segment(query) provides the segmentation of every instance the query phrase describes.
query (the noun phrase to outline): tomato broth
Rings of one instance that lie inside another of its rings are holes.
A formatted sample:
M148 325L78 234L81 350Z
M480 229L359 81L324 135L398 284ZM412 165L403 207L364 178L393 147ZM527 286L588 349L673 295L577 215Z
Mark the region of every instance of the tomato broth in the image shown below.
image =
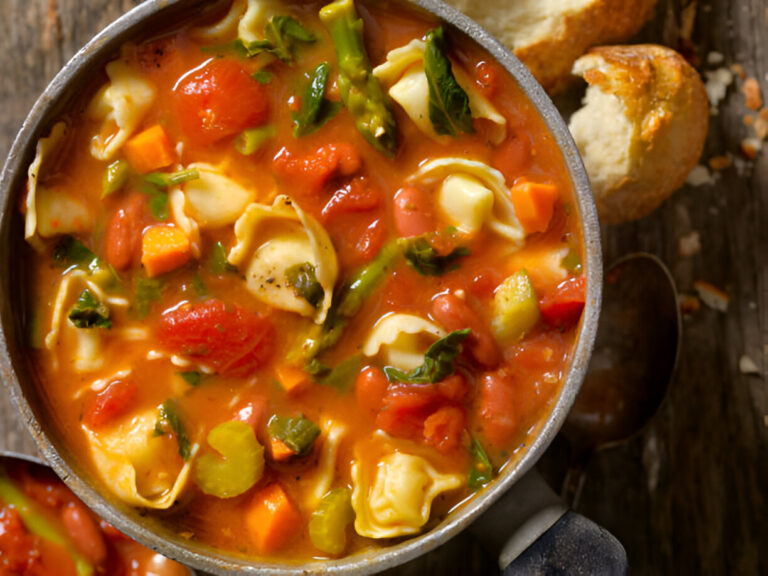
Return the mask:
M556 142L513 78L481 48L428 15L396 2L251 2L238 1L212 22L190 22L162 36L126 46L81 101L40 143L23 204L30 247L27 263L33 358L51 418L66 443L111 496L154 513L183 537L241 555L293 561L350 554L427 530L493 478L547 417L559 393L584 302L583 248L570 179Z

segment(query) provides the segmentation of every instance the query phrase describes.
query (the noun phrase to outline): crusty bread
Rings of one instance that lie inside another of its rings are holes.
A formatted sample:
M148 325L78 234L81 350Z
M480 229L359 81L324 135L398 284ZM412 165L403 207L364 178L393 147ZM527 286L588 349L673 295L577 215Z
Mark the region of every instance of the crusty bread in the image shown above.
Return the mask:
M446 0L449 4L464 12L506 44L529 69L546 90L552 93L563 87L571 78L571 69L574 61L592 46L624 42L634 35L652 16L656 0Z
M682 185L687 175L696 164L701 154L708 129L709 106L705 88L697 72L675 50L655 45L596 47L576 61L573 71L589 83L583 107L572 115L569 127L581 154L591 182L601 222L620 223L645 216Z

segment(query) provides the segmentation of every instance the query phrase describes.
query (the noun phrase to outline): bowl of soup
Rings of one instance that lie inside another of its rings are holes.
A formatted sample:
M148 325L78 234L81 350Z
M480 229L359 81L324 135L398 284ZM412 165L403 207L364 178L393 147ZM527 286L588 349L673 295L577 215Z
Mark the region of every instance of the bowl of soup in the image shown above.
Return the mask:
M124 532L176 559L215 573L373 572L405 561L437 546L463 529L534 464L561 425L583 378L596 328L601 278L599 231L588 183L573 143L552 104L518 61L474 23L438 1L146 1L95 38L57 76L30 113L2 173L2 376L45 457L83 501Z

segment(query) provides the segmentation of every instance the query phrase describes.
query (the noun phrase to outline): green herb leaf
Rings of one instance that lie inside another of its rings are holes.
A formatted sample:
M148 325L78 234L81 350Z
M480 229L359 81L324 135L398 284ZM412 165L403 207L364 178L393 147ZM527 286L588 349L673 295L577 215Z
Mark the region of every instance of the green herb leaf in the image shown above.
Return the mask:
M110 329L112 325L109 308L104 304L98 300L86 288L80 295L73 307L68 316L69 320L78 328L105 328Z
M324 98L330 67L326 61L317 66L309 77L309 83L301 100L301 109L291 115L294 123L294 137L299 137L314 132L320 128L338 112L341 106L341 102L332 102Z
M182 184L189 181L199 179L200 177L199 172L193 168L192 168L171 173L155 172L144 175L144 181L159 188L166 189L170 187Z
M304 299L315 308L319 307L323 300L325 293L323 288L317 280L314 266L308 262L306 262L291 267L286 270L286 277L289 284L294 287L296 294Z
M191 450L190 442L183 424L179 415L177 401L170 399L165 401L159 408L161 424L154 429L163 431L162 422L167 423L176 438L178 446L178 452L184 461L188 460L190 456Z
M294 47L296 43L312 43L317 40L316 36L307 30L294 18L290 16L275 16L269 19L264 31L265 39L271 46L269 51L282 61L290 64L293 60Z
M160 221L166 220L168 216L168 199L167 188L178 185L199 178L199 174L197 170L193 169L189 169L172 173L155 172L146 175L142 178L138 187L141 192L149 196L149 208L154 218Z
M227 258L226 250L221 242L217 242L213 248L210 264L210 269L213 274L220 276L227 272L232 272L237 273L238 271L237 267L230 264Z
M268 423L268 432L271 437L279 439L295 453L300 456L306 455L312 450L315 440L320 435L320 429L315 423L300 414L298 417L280 417L276 415L272 416Z
M162 298L162 292L164 285L162 280L155 278L136 277L134 284L134 309L138 318L143 320L148 314L152 303L158 301Z
M253 154L262 148L265 143L275 136L276 132L275 127L270 125L247 129L239 134L234 143L235 149L240 153L247 156Z
M314 376L318 377L322 377L326 376L331 372L331 368L320 361L316 358L314 358L304 366L304 370L308 373Z
M494 473L492 465L485 451L482 446L476 438L472 436L472 441L469 449L473 460L468 479L468 485L471 490L476 490L487 484L493 479Z
M195 387L199 385L207 376L197 371L180 371L175 373L180 376L189 386Z
M267 84L273 79L274 75L266 69L261 69L251 75L253 79L262 84Z
M322 385L330 387L342 393L347 393L352 387L359 373L363 363L362 356L355 355L343 361L326 373L320 377L316 377L317 382Z
M451 63L445 53L445 43L443 29L440 27L427 33L424 61L424 66L429 88L429 117L437 134L445 134L456 136L461 133L474 133L468 96L456 80L452 70Z
M115 161L108 165L102 177L102 192L101 197L102 199L122 189L127 180L130 173L130 166L127 161L121 159Z
M56 265L62 268L68 268L73 266L93 272L100 266L100 259L92 251L79 241L70 236L64 236L58 243L55 248L53 254L54 261Z
M400 243L405 246L404 254L408 263L422 275L433 276L438 276L454 270L459 267L458 260L463 257L471 255L468 247L458 247L453 250L447 255L439 255L433 246L423 237L419 237L411 240L401 239Z
M453 374L455 370L455 359L462 350L462 342L471 334L469 329L454 331L433 343L427 351L422 365L407 373L390 366L383 368L389 382L422 383L433 383L438 382Z
M198 274L195 274L191 282L191 287L196 293L199 297L204 297L210 294L209 293L208 289Z

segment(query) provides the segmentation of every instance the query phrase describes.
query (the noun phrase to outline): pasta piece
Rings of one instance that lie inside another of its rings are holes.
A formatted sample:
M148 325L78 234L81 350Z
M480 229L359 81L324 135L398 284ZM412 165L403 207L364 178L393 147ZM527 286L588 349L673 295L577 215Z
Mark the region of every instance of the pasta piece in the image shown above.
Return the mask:
M168 436L158 436L154 431L157 418L156 409L150 409L136 416L129 421L115 427L104 433L97 434L83 425L95 466L103 481L120 499L130 505L159 509L167 509L174 503L185 486L198 445L192 446L190 459L180 469L175 463L179 460L174 454L176 450L176 442Z
M327 232L310 216L304 213L288 196L279 195L271 206L255 203L248 206L235 225L236 244L229 253L228 259L231 264L245 268L247 287L257 298L273 307L312 317L318 325L324 321L332 301L333 291L338 273L338 264L336 254ZM315 278L323 291L323 297L315 308L288 279L288 271L307 264L312 265Z
M385 85L389 85L389 94L404 110L420 130L426 135L438 141L447 139L435 132L429 117L429 87L423 64L426 43L422 40L414 39L409 44L392 50L387 54L386 61L373 70L374 76ZM472 118L489 120L493 127L489 135L492 143L497 144L506 139L506 120L484 96L478 91L470 77L458 66L452 66L453 72L457 82L467 94Z
M96 95L90 103L87 110L88 115L95 120L101 120L102 124L91 143L91 154L97 159L106 161L111 160L137 128L155 100L156 91L154 87L129 67L127 63L121 60L116 60L106 65L106 71L110 81Z
M315 508L326 493L330 490L336 475L336 470L337 458L339 446L347 433L347 427L330 419L327 419L322 426L322 436L323 440L318 463L311 480L314 484L311 494L312 503L310 507Z
M180 186L174 186L168 192L170 212L172 220L189 238L192 254L196 259L200 259L201 251L200 229L197 222L188 216L186 212L187 198L182 190Z
M440 187L437 198L437 203L441 211L448 219L449 223L468 235L472 235L478 232L484 224L492 215L494 200L493 192L473 177L463 174L457 174L446 177Z
M472 228L474 221L479 214L484 214L486 219L485 224L494 232L504 237L517 246L521 246L525 237L524 231L517 218L504 177L499 171L482 162L460 158L449 157L430 161L424 164L409 178L410 182L431 185L440 183L444 186L447 179L460 174L466 178L462 182L470 182L474 195L482 199L483 194L478 194L477 184L481 184L493 193L493 206L489 213L483 207L485 201L480 200L474 204L465 199L455 205L461 195L452 190L453 186L461 184L462 180L455 181L445 195L446 204L440 207L449 218L453 216L459 221L459 227L465 229ZM465 220L463 216L468 205L472 205L472 209Z
M196 28L192 33L193 37L199 40L209 42L223 42L231 38L234 34L237 27L247 8L247 0L234 0L227 14L219 21L209 26Z
M186 199L185 208L186 214L193 218L200 229L221 227L235 222L245 209L255 199L255 192L244 188L235 181L223 174L221 169L205 163L192 163L186 168L198 171L199 178L188 181L182 186Z
M248 4L245 12L238 24L238 37L245 42L254 42L262 39L262 31L269 18L275 14L280 6L273 0L248 0Z
M378 320L363 346L363 354L369 357L377 356L383 347L386 351L386 363L402 371L410 371L422 364L426 347L420 344L423 339L423 335L428 335L433 341L442 338L448 334L437 325L421 317L409 314L395 313L383 317Z
M367 460L358 458L352 464L352 480L353 484L352 505L356 515L354 527L359 535L372 538L394 538L418 533L429 519L432 501L441 493L459 488L465 481L460 475L439 473L425 457L396 451L383 456L371 469L366 469Z

